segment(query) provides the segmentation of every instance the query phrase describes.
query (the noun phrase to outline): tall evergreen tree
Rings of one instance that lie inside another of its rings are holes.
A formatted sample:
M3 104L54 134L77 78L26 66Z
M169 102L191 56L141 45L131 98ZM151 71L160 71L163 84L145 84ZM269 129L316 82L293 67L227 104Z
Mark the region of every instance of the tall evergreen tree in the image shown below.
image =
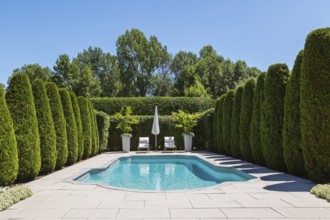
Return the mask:
M222 128L222 132L224 147L225 151L228 156L232 156L231 143L231 130L232 118L233 106L235 95L235 90L231 89L226 95L224 102L223 111Z
M223 123L224 105L224 101L226 97L225 93L224 96L223 94L219 99L218 105L217 122L217 140L218 148L217 148L219 153L221 154L225 154L225 149L223 135L224 131L223 130Z
M82 126L81 116L79 107L78 102L76 95L72 92L70 92L70 96L72 104L72 106L74 113L77 128L78 136L78 156L77 161L81 160L82 158L84 147L84 142Z
M92 144L92 137L91 122L91 118L87 100L84 97L80 96L78 98L78 102L80 110L82 123L83 130L84 144L84 150L82 158L85 159L89 158L91 154Z
M236 158L242 158L240 146L240 124L241 106L241 102L244 89L243 85L237 87L235 96L233 104L232 116L231 121L231 149L232 155Z
M17 144L16 140L14 127L12 119L4 97L4 90L0 85L0 144L0 186L4 186L9 185L15 181L17 177L18 171L18 159Z
M55 169L56 161L56 136L55 129L50 107L49 100L47 96L46 90L44 82L40 79L36 79L33 83L33 92L35 103L36 113L38 121L38 126L40 142L41 162L41 166L40 173L45 174L51 172Z
M14 124L15 131L18 149L19 166L19 170L17 178L20 181L25 181L34 179L39 173L41 165L40 152L40 144L37 119L36 112L32 90L31 85L29 79L27 75L22 73L14 75L11 79L6 95L5 95L8 107L10 111Z

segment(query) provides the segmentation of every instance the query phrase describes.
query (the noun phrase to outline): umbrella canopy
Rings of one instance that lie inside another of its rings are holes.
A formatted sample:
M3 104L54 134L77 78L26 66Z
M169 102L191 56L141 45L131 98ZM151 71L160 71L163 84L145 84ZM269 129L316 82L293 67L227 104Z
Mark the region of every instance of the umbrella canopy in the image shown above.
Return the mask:
M155 149L157 149L157 136L160 132L159 123L158 114L158 110L156 105L155 107L155 111L153 123L152 129L151 133L155 135Z

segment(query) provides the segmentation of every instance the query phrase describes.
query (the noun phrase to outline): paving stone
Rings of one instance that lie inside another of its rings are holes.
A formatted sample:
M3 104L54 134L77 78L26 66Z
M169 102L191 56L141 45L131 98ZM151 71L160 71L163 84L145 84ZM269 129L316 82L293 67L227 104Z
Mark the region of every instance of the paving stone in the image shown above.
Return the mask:
M257 200L251 196L247 194L207 194L210 199L213 200L234 200L238 199L243 200L248 200L250 201Z
M255 198L256 199L260 200L281 199L290 198L297 199L298 197L289 193L275 192L277 193L250 193L249 195Z
M191 202L194 208L214 208L231 207L242 207L237 201L233 200L217 200L203 201L193 200Z
M97 208L136 208L134 209L140 208L140 209L145 207L145 201L125 201L105 200L107 201L102 201Z
M119 209L71 209L64 217L64 219L68 219L85 218L89 219L90 218L102 219L107 218L115 218L117 214Z
M165 194L161 194L155 193L157 194L149 193L145 194L141 193L142 194L134 194L126 195L125 200L147 200L145 201L152 200L166 200L166 198Z
M192 208L192 206L190 202L185 200L177 201L146 201L145 208Z
M284 217L277 212L270 208L221 208L221 209L225 214L227 216L230 218L281 218Z
M319 218L330 217L330 211L323 208L275 208L273 209L285 216L291 218Z
M69 212L70 209L69 208L57 209L48 209L32 208L28 208L30 209L25 209L18 213L11 216L11 218L52 218L62 218L65 214Z
M159 219L170 218L170 214L168 209L120 209L118 214L117 217L118 218L127 218L129 219L134 218L138 218L151 219L149 218L155 219L155 218Z
M284 198L283 201L285 201L291 204L296 207L330 207L330 203L323 199L316 198L306 199Z
M238 203L242 205L244 207L279 207L293 207L293 206L281 200L276 199L272 200L256 200L252 201L244 200L237 199Z
M226 216L218 209L170 209L171 217L180 219L193 218L226 218Z

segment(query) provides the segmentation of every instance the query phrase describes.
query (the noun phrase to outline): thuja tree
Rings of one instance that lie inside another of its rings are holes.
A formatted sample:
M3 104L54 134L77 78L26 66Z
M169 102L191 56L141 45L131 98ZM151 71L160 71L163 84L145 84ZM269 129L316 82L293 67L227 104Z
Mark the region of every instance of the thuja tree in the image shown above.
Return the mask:
M218 148L218 125L217 127L218 123L218 119L217 114L218 116L219 100L221 98L217 98L219 99L216 99L214 112L213 115L214 113L213 122L213 137L214 141L213 139L215 150L215 151L219 153Z
M252 78L245 83L245 85L242 97L241 107L240 128L240 146L242 157L244 160L252 162L253 160L250 143L250 138L251 122L253 110L253 102L255 87L255 80Z
M14 182L17 176L18 172L18 159L17 144L16 140L14 127L12 119L8 108L5 100L4 93L2 86L0 86L0 142L0 186L5 186L10 184Z
M84 146L84 142L82 126L81 117L80 111L77 98L75 94L76 93L70 92L70 96L72 104L72 106L75 118L77 128L78 136L78 157L77 159L78 161L82 159L83 152Z
M91 151L91 155L93 155L93 156L97 154L97 143L96 130L96 126L97 128L96 124L94 120L94 111L93 107L89 101L87 99L89 114L90 114L91 128L92 145Z
M17 142L19 163L19 170L17 178L20 181L25 181L33 179L37 176L40 170L41 165L40 152L40 144L36 112L32 90L28 75L21 73L14 75L11 79L9 85L6 95L6 99L8 107L10 111L14 124L16 138Z
M63 110L66 122L67 139L68 149L68 155L66 165L70 165L76 162L78 157L78 133L74 114L71 99L68 90L64 89L59 89L59 91L63 108Z
M66 123L64 115L63 108L61 100L58 89L55 83L49 82L45 84L46 86L47 95L49 100L53 120L55 129L56 137L56 150L57 154L56 167L54 168L58 169L62 168L66 163L68 155L67 137L66 130Z
M284 104L284 115L283 138L283 145L284 157L287 168L290 173L300 176L304 177L307 175L301 147L301 137L300 114L300 76L301 68L303 57L303 50L298 53L290 78L287 85L285 99Z
M231 126L232 120L231 122L233 108L233 104L235 96L235 90L232 89L227 92L224 102L223 110L222 129L222 133L224 145L224 147L226 154L230 156L232 155L231 146Z
M304 56L302 65L301 80L301 128L302 134L301 144L305 160L306 168L309 177L316 182L325 183L330 182L330 99L329 95L330 91L330 28L323 28L311 32L307 37L304 49Z
M56 138L55 129L53 121L50 107L49 100L47 96L46 90L44 82L40 79L36 79L33 83L33 86L32 86L35 103L36 112L38 121L38 126L40 142L41 166L40 173L44 174L51 172L55 169L56 161Z
M79 109L80 107L81 118L83 131L84 143L84 150L82 158L85 159L89 158L91 154L92 142L92 138L91 133L92 135L91 126L91 120L90 113L87 101L84 97L80 96L78 98Z
M286 166L284 160L282 142L283 117L284 115L284 101L286 85L289 75L289 70L286 64L274 64L269 67L267 73L264 84L264 100L262 104L261 119L261 143L262 149L265 159L267 166L273 169L282 171L286 171Z
M261 111L261 107L264 97L263 93L264 91L264 82L266 75L265 73L260 73L257 78L256 86L253 99L253 108L251 124L250 139L250 143L252 156L254 162L260 165L265 165L265 160L263 154L261 145L260 132Z
M236 158L241 158L240 143L240 120L241 106L241 102L244 89L244 86L242 85L237 87L233 105L232 115L231 122L231 146L232 156L234 156Z
M224 154L225 152L224 142L223 137L223 113L224 101L226 96L225 94L220 97L218 102L217 119L217 126L216 124L217 130L217 144L218 144L217 148L219 153Z

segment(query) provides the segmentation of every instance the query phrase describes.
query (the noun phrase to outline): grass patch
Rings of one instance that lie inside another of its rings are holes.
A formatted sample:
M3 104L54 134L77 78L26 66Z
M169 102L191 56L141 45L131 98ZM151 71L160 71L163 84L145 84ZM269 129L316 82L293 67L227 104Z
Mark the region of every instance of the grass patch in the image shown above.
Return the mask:
M317 196L317 197L325 199L330 202L330 184L319 184L315 186L311 189L311 193Z
M0 211L2 211L6 209L12 205L31 196L32 195L32 191L27 187L23 185L15 185L17 186L10 187L0 188Z

